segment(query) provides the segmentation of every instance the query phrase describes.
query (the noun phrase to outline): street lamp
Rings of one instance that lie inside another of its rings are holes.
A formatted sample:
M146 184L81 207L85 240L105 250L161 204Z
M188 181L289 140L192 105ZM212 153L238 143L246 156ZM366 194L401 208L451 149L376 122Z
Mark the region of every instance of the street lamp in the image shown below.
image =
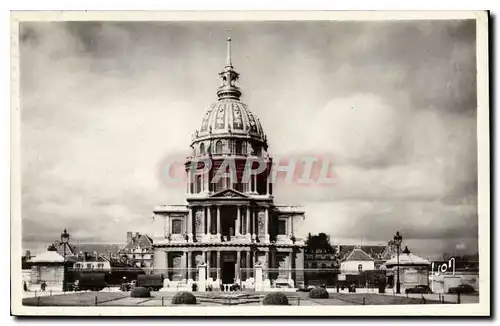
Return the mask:
M61 232L61 243L63 247L63 255L64 259L63 272L63 291L65 292L67 288L67 283L66 285L67 279L67 271L66 252L66 247L68 244L70 235L69 234L65 228L62 234Z
M399 231L397 231L395 236L394 237L394 242L396 246L397 252L397 274L396 293L399 294L400 294L400 266L399 260L400 250L400 246L402 242L402 237L399 233Z

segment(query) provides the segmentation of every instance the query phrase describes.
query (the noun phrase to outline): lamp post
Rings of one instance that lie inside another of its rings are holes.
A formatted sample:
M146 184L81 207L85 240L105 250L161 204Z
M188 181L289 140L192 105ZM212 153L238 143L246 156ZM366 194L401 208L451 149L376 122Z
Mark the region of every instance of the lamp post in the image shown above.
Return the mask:
M396 292L398 294L400 294L400 265L399 261L400 251L400 246L402 242L402 237L399 233L399 231L397 231L395 236L394 237L394 242L396 246L397 252L397 273Z
M64 265L63 266L63 292L66 292L67 286L66 282L67 280L67 271L66 252L66 247L68 244L70 235L69 234L65 228L62 234L61 232L61 241L63 248Z

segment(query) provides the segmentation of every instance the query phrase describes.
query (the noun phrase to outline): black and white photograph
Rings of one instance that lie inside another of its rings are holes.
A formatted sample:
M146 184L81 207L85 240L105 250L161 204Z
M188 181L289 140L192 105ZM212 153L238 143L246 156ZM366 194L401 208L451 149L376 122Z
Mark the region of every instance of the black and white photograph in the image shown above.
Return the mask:
M488 63L488 12L432 12L370 12L254 12L148 13L100 13L96 18L91 12L55 13L11 13L12 91L11 307L13 315L215 315L335 316L350 315L437 315L488 316L490 312L490 206Z

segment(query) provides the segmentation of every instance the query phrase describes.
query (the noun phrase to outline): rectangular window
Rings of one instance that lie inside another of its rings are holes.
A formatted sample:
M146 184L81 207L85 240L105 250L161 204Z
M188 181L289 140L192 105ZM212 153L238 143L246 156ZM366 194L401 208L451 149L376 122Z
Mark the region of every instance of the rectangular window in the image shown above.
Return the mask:
M172 220L172 234L182 234L182 221L178 219L174 220Z
M278 234L281 235L286 235L286 221L284 220L279 220L278 223Z

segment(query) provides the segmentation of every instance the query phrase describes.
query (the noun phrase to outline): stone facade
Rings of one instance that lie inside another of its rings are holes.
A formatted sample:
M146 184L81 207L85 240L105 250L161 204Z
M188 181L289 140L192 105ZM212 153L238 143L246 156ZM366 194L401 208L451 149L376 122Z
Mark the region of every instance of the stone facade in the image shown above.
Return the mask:
M157 206L154 210L155 229L163 231L161 235L154 238L154 272L164 274L171 281L188 283L199 278L199 266L205 267L207 284L221 285L234 283L251 284L255 277L255 266L261 267L264 279L263 286L277 283L278 278L292 284L302 278L304 241L294 237L294 219L304 218L304 212L299 208L291 206L279 206L274 203L273 188L270 178L272 159L267 151L267 139L259 120L239 99L241 92L235 85L239 75L234 69L228 54L227 63L220 75L221 83L217 93L218 101L209 108L203 118L201 128L194 133L191 145L193 155L185 161L187 178L186 189L186 204ZM265 167L248 174L248 167L253 167L254 162ZM224 169L230 169L229 173L219 173ZM228 52L231 43L228 39Z

